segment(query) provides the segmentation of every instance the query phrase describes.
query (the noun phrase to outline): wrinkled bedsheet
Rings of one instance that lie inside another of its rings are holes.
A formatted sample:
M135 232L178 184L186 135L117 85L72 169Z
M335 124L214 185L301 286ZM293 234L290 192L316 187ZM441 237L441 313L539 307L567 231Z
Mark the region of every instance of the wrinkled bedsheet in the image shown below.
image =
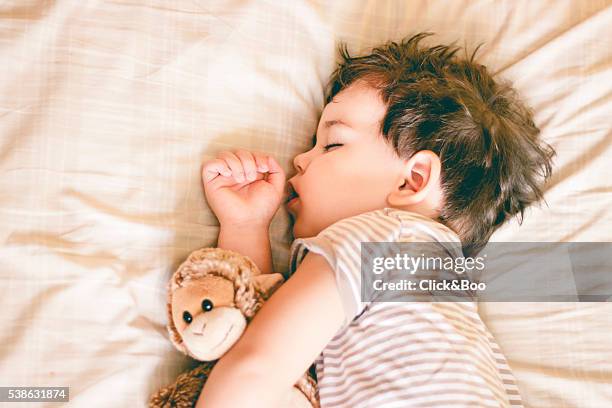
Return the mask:
M165 284L176 267L196 248L215 245L219 224L205 202L200 181L200 164L222 150L239 147L272 153L291 177L291 157L308 148L323 107L323 87L334 67L338 41L346 41L352 53L366 52L377 44L425 30L438 33L424 42L457 42L471 50L484 41L476 57L497 74L511 80L535 111L543 137L557 149L554 176L546 189L546 204L527 211L525 223L511 222L493 235L495 241L611 241L611 128L612 8L608 1L403 1L164 1L160 0L70 1L13 0L0 3L0 259L2 322L0 337L0 376L3 385L70 386L70 406L144 406L150 394L193 364L170 345L165 328ZM612 402L612 352L608 335L612 326L612 308L607 303L484 303L480 310L514 369L524 400L531 407L605 407ZM291 239L288 214L281 207L273 220L271 234L275 270L286 271Z

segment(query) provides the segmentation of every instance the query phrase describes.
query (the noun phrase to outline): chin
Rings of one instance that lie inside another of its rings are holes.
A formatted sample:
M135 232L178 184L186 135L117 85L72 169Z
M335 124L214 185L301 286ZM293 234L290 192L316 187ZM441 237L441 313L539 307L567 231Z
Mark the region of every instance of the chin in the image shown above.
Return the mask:
M294 222L292 229L294 239L301 238L303 237L301 231L301 229L297 220L297 218Z
M320 231L311 225L309 226L305 226L298 222L296 222L293 227L293 233L294 239L301 238L308 238L317 236Z
M293 235L294 239L308 237L312 235L308 235L308 231L304 228L302 221L303 221L301 218L297 217L293 218L295 219L292 229L293 231Z

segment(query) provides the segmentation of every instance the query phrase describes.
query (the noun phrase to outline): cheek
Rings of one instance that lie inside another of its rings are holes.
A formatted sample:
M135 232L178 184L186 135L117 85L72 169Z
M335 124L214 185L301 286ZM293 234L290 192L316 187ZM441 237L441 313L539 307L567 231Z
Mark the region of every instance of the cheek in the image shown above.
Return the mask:
M386 190L390 187L389 182L391 173L388 162L372 152L373 147L361 147L350 150L346 148L333 157L322 157L310 163L302 184L301 207L296 220L296 231L305 234L313 233L340 219L374 209L385 205Z
M311 163L308 169L308 178L304 179L305 183L304 202L313 207L320 207L323 205L335 205L335 201L345 193L347 185L346 184L350 179L347 173L351 171L345 166L343 166L340 160L333 161L326 158L319 161Z
M340 200L342 196L341 191L342 184L338 177L329 175L339 172L334 165L320 161L310 163L306 175L302 178L300 200L298 210L295 217L294 232L295 236L312 236L316 235L318 229L328 221L326 221L330 216L330 209L337 208Z
M332 163L328 162L308 169L309 175L307 188L302 201L302 211L300 215L303 219L304 224L311 226L315 229L322 228L338 219L343 218L359 201L353 199L362 186L359 173L351 162L338 161Z

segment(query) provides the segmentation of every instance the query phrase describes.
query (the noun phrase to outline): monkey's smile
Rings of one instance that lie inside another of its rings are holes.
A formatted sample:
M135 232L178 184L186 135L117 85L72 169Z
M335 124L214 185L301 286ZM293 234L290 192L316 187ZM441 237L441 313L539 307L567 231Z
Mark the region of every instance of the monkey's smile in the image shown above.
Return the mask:
M215 348L222 344L227 338L229 334L233 328L235 326L231 325L229 329L226 333L222 340L214 346L211 348Z

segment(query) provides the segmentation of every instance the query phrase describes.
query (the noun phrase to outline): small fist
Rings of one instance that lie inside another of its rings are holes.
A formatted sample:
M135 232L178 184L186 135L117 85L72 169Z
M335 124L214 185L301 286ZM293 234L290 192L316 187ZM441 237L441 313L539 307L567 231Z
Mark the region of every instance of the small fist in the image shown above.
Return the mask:
M258 227L263 226L267 228L281 203L283 196L286 176L283 170L273 157L259 152L251 152L240 149L229 151L221 151L215 159L202 163L202 178L206 200L218 219L221 225L228 226Z

